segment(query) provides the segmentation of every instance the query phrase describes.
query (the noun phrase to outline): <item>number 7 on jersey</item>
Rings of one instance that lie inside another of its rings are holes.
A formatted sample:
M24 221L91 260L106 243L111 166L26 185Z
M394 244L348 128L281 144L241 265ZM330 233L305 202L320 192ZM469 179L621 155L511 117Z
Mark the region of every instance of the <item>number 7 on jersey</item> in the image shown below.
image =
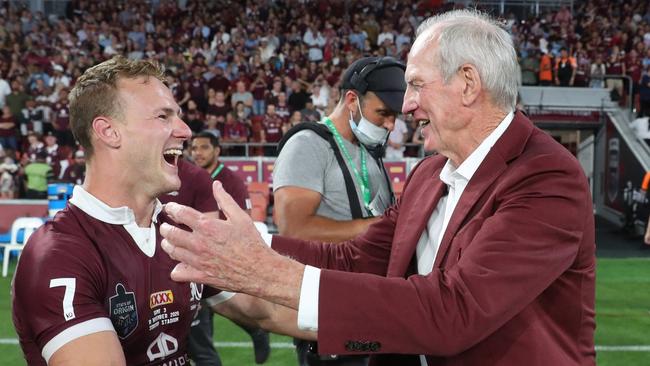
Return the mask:
M56 278L50 280L50 288L65 286L65 291L62 304L64 317L66 321L74 319L75 315L73 303L76 286L76 278Z

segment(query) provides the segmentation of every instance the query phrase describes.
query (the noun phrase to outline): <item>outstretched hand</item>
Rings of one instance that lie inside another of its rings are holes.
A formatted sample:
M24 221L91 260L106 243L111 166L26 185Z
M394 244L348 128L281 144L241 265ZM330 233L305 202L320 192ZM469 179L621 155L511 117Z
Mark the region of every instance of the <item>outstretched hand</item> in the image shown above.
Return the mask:
M165 223L161 225L160 231L163 238L162 247L172 258L181 262L173 269L171 276L174 281L203 283L223 290L246 293L288 306L296 308L302 279L302 265L279 255L268 247L264 242L247 213L241 209L228 193L223 188L220 182L213 182L213 194L227 220L221 220L199 212L189 207L175 203L167 203L163 209L176 223L186 225L192 232ZM278 268L292 269L292 276L285 273L286 278L278 277ZM288 283L281 284L286 279Z

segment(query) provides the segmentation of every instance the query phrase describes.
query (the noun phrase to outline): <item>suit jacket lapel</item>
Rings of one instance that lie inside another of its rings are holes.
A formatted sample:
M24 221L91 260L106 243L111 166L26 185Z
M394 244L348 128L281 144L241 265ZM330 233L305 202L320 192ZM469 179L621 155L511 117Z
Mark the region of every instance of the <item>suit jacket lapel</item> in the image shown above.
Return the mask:
M410 183L407 189L412 187L416 192L408 195L410 199L401 201L400 212L408 212L408 216L398 230L396 230L393 239L393 247L387 273L388 276L396 276L403 277L415 253L415 250L420 237L425 229L428 221L439 200L446 192L446 186L439 178L441 168L438 168L427 178L420 181L414 181ZM401 196L406 198L407 190Z
M533 129L532 123L518 111L509 127L491 149L469 182L455 208L439 247L434 264L434 268L438 268L443 261L450 246L451 241L466 221L467 215L475 204L480 201L480 197L494 181L507 167L507 162L521 154L523 148Z

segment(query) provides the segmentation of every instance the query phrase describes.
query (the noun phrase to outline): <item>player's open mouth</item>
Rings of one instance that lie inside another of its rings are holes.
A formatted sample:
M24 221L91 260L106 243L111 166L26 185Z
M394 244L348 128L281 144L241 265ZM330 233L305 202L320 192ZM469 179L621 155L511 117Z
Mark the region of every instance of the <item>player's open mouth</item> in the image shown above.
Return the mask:
M418 123L419 127L423 127L429 124L430 122L430 120L428 119L421 119L417 120L417 125Z
M169 148L171 149L167 149L163 152L163 156L165 160L169 165L176 166L179 158L182 154L182 149L176 148Z

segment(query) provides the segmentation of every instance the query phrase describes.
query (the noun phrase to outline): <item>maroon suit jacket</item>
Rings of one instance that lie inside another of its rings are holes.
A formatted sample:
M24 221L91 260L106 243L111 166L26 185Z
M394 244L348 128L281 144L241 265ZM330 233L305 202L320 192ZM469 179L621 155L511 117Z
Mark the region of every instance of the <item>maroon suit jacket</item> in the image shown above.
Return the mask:
M595 257L594 224L591 196L584 173L577 161L567 150L537 128L519 112L510 126L492 148L470 181L457 205L441 242L432 272L427 275L415 275L415 251L418 240L446 187L438 177L447 159L439 155L424 159L410 174L399 202L363 235L342 244L323 244L274 236L273 248L306 263L322 268L319 295L319 352L326 354L370 353L374 364L419 365L417 356L399 356L425 354L429 365L595 365L594 335Z

